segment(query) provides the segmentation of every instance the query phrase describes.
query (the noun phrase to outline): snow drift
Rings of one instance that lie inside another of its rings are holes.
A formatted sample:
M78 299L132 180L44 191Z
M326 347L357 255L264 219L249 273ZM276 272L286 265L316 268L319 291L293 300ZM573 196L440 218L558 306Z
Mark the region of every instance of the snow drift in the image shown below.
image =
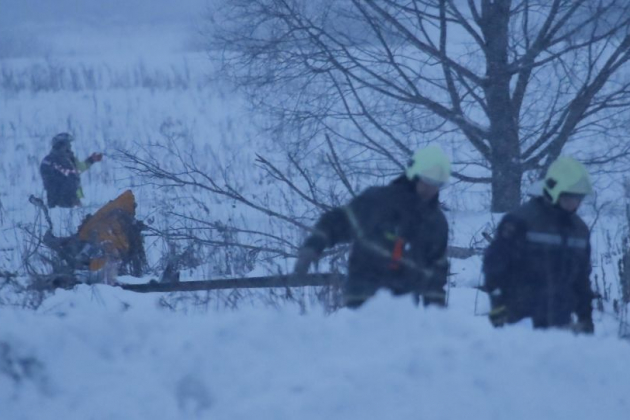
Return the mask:
M630 412L628 343L608 336L576 336L564 331L532 331L528 324L494 330L484 317L471 317L461 306L447 310L417 308L407 299L381 294L358 311L342 310L327 316L314 309L305 316L290 307L281 310L251 307L232 312L210 312L184 315L157 308L157 297L140 295L105 286L80 286L75 292L59 291L36 312L0 309L0 409L4 419L164 419L187 418L238 419L457 419L468 418L491 419L625 419ZM455 291L453 298L466 302L471 291Z

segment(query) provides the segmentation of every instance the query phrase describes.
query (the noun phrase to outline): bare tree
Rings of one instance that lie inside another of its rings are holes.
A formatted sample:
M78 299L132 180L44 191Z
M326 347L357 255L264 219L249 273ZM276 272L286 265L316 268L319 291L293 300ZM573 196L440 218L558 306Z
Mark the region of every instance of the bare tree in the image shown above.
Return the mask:
M630 100L630 80L622 74L630 57L630 2L624 0L323 0L228 0L212 14L208 31L209 49L221 52L221 73L247 92L254 106L271 111L276 137L293 127L289 141L284 142L297 160L312 158L313 140L322 139L321 132L331 133L340 152L337 164L350 176L400 170L415 146L437 139L467 140L462 147L467 151L457 159L455 176L462 181L491 184L493 211L508 211L520 203L523 175L545 169L561 152L570 139L589 138L598 142L592 153L581 156L588 163L606 163L628 155L629 144L619 138Z

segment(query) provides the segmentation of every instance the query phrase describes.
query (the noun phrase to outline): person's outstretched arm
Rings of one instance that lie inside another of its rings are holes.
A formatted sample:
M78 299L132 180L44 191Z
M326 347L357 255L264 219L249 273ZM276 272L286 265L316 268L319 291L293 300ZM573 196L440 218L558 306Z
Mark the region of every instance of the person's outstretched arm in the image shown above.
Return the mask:
M312 231L298 251L298 258L294 270L294 274L306 274L310 265L319 259L324 249L332 247L340 243L350 242L355 238L361 236L362 222L364 214L369 208L374 189L369 189L355 198L346 206L334 208L323 214L315 225Z
M90 168L94 163L99 162L101 161L103 156L102 153L92 153L88 158L83 161L76 159L76 166L80 173L84 172Z

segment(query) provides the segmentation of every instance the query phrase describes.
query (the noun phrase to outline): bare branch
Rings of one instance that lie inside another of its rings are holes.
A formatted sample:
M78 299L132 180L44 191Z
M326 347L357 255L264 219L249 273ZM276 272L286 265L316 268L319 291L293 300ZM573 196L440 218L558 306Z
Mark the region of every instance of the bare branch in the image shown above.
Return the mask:
M356 194L348 179L346 174L341 165L339 159L328 134L326 134L326 140L328 145L331 152L329 156L329 162L333 168L336 174L337 174L348 191L353 197L356 197Z

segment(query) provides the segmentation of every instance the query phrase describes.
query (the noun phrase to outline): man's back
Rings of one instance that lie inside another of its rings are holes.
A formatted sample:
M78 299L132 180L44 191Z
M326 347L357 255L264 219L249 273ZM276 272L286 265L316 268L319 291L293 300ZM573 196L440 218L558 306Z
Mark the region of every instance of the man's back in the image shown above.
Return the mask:
M566 325L570 323L570 316L572 312L585 316L590 307L591 296L589 279L590 269L589 229L577 215L565 213L560 209L546 202L544 198L535 198L504 217L497 231L497 236L486 252L484 260L484 271L486 278L486 286L489 292L500 290L502 303L508 308L508 322L515 322L526 317L532 317L535 326L541 327Z
M48 205L50 208L58 206L61 207L73 207L80 204L77 192L80 187L80 175L76 165L76 160L72 153L64 153L54 150L44 158L40 166L40 171L47 195Z

